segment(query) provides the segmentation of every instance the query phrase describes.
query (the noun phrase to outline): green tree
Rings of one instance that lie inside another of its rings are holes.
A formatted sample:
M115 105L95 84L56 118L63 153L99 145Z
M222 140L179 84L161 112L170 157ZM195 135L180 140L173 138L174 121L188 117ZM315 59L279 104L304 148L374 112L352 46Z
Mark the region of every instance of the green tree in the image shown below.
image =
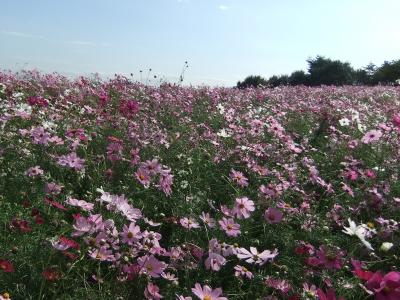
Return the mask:
M338 85L353 84L355 75L354 77L355 72L349 63L345 62L345 63L338 60L333 60L326 58L322 56L318 56L315 58L309 58L307 61L309 66L308 71L310 75L310 85L319 85L323 84L328 85Z
M257 75L257 76L252 75L247 77L241 82L240 81L237 83L237 87L240 89L242 89L252 87L267 86L268 83L267 80L262 77Z
M303 70L293 71L289 78L289 84L292 85L308 85L309 83L309 76L310 75L306 74Z
M269 86L276 87L282 85L288 85L289 83L289 76L287 75L282 75L278 76L274 75L268 79L268 82Z
M379 83L384 84L393 84L397 81L396 80L400 79L400 60L394 60L390 62L389 61L385 61L382 66L377 69L374 75L374 76L373 80L375 84Z

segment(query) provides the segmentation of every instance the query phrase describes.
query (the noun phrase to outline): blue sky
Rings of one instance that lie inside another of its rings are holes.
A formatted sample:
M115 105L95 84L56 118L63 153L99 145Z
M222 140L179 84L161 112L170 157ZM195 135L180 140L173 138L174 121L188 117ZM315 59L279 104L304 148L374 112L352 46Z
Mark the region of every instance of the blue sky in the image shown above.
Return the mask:
M350 62L355 67L365 66L370 62L380 65L384 60L400 59L400 1L396 0L282 0L278 1L266 0L68 0L0 0L0 68L5 69L37 68L46 72L55 71L72 76L97 72L106 76L116 73L128 74L133 73L135 78L140 79L139 70L153 69L152 73L169 81L176 81L186 60L190 64L185 74L185 83L190 84L233 85L248 75L257 74L268 77L274 74L281 74L308 67L305 60L318 54Z

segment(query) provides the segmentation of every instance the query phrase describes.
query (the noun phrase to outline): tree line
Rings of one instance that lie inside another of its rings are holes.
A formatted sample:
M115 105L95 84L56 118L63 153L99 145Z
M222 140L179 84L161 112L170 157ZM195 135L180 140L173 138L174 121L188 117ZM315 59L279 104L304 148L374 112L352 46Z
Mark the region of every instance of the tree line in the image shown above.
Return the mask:
M331 85L376 85L380 84L385 85L389 85L400 84L400 60L386 61L379 67L371 63L364 67L359 69L355 69L347 62L343 62L339 60L334 60L320 56L307 59L308 66L307 73L302 70L297 70L288 75L274 75L267 79L260 76L256 76L252 75L237 83L237 87L241 88L263 86L274 87L282 85L304 85L308 86Z

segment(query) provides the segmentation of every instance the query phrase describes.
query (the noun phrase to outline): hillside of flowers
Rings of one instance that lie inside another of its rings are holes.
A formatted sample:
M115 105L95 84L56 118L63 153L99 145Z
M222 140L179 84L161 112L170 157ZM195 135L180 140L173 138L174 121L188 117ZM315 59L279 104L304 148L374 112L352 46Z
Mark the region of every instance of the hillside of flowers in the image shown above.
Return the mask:
M317 299L322 300L357 299L400 300L400 87L377 86L315 87L285 87L241 90L230 88L190 87L166 84L157 87L145 85L120 76L105 80L95 77L72 80L57 74L46 74L31 71L18 73L0 72L0 300L19 299L157 299L201 300L246 299Z

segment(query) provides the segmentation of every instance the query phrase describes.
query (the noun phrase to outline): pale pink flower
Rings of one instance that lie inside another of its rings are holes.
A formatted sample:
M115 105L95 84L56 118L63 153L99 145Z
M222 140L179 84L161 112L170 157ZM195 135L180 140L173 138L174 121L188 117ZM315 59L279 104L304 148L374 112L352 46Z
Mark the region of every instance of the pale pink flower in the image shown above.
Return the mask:
M379 130L371 130L365 134L361 140L362 142L366 144L373 143L379 141L379 140L382 136L382 132Z
M219 271L224 264L225 266L226 260L223 256L222 256L216 253L210 252L208 257L205 262L206 269L210 269L214 271Z
M214 228L215 226L215 220L212 218L211 218L209 213L205 213L203 211L201 216L198 217L205 223L203 224L205 224L209 226L210 228Z
M66 155L63 155L58 158L58 164L62 166L77 170L80 170L84 168L84 166L85 160L78 157L76 153L74 152L71 153Z
M102 261L114 261L115 259L116 258L112 255L112 251L105 246L101 246L100 248L89 251L89 256L95 259Z
M149 173L145 170L141 168L140 168L135 172L135 176L138 181L146 188L148 188L150 185L150 178L151 180Z
M161 172L162 168L161 164L159 163L157 159L153 159L152 161L148 160L145 162L141 164L141 169L145 170L149 175L155 175Z
M144 292L144 295L146 299L153 300L158 300L164 297L159 293L159 287L156 285L150 282L149 282Z
M234 268L235 272L235 276L237 277L244 276L248 278L248 279L252 279L254 277L252 273L246 267L238 265L237 264Z
M213 289L207 285L206 284L203 288L199 283L195 283L195 288L192 288L192 292L201 300L229 300L225 297L219 297L222 293L222 289L220 288Z
M57 195L60 193L63 187L63 186L57 184L53 182L49 182L51 183L46 183L45 188L45 192L46 194Z
M41 166L30 167L26 172L26 175L29 177L35 177L40 176L44 174L44 171L39 167Z
M248 186L248 179L244 176L242 172L238 171L236 171L232 169L230 174L230 178L237 184L241 187L245 187Z
M83 200L80 200L72 198L68 198L66 201L66 203L72 206L78 207L85 211L89 211L93 210L95 204L87 202Z
M245 219L250 217L250 213L255 210L254 203L253 201L252 201L246 197L242 197L240 198L236 198L235 203L233 210L233 212L239 220L240 219Z
M277 249L271 252L270 250L264 250L263 252L259 253L255 247L250 247L250 251L244 248L240 248L238 251L237 257L240 259L244 259L247 263L253 264L254 263L260 265L264 265L267 261L271 260L272 261L278 254L278 253Z
M166 267L166 265L164 262L160 261L157 259L152 255L150 256L147 255L140 257L137 262L138 262L139 266L141 266L141 272L142 272L150 276L158 279L163 272Z
M189 296L187 297L180 295L176 295L176 300L192 300L192 297Z
M193 219L189 217L190 218L184 217L180 219L180 223L184 228L189 229L189 230L193 228L195 229L200 227L199 223L198 223Z
M227 235L236 237L236 236L240 235L241 231L240 230L240 225L236 223L235 223L233 219L226 219L224 216L223 219L219 221L220 226L222 230L224 230Z
M125 225L123 227L123 232L121 233L120 234L122 238L122 242L128 244L128 245L132 245L137 242L142 238L142 234L140 230L140 227L133 222L131 222L129 226L129 227Z

